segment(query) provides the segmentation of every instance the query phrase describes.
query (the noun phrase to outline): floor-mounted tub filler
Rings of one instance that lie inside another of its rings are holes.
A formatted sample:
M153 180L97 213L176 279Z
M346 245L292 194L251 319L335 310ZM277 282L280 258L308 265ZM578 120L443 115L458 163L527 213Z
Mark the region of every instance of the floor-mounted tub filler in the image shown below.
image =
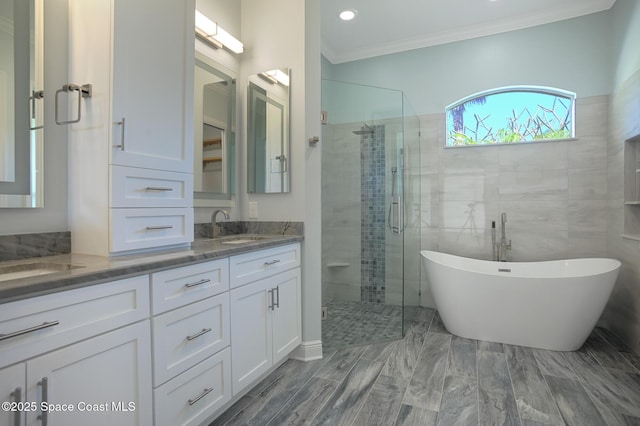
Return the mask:
M621 263L615 259L599 258L577 259L537 262L498 262L472 259L431 251L421 251L429 285L438 311L447 330L456 335L467 338L560 351L571 351L579 349L595 326L604 309L613 288Z

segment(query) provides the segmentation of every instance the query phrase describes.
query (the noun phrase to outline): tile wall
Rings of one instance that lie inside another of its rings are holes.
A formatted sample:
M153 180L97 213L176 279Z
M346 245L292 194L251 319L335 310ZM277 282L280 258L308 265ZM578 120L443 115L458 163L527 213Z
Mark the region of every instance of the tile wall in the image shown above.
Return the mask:
M576 139L568 141L481 147L443 148L445 137L445 115L441 114L421 116L421 196L422 248L482 259L492 259L491 224L496 221L497 235L500 239L500 213L507 212L506 235L512 242L511 261L534 261L607 255L607 153L609 96L577 98L576 105ZM423 280L422 306L434 306L427 284Z
M640 353L640 241L622 238L625 220L640 220L640 206L624 206L624 147L625 141L640 134L640 70L633 75L611 96L610 112L611 122L609 133L608 156L607 218L607 239L608 255L619 260L623 263L617 282L601 320L602 324L618 335L635 351Z

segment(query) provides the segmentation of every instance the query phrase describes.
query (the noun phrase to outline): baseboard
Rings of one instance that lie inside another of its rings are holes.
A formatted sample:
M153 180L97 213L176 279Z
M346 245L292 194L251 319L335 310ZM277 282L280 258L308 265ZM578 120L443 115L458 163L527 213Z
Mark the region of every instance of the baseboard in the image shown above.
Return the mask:
M310 361L320 359L322 358L322 341L316 340L317 341L302 342L297 348L293 350L289 356L289 358L298 360L303 361Z

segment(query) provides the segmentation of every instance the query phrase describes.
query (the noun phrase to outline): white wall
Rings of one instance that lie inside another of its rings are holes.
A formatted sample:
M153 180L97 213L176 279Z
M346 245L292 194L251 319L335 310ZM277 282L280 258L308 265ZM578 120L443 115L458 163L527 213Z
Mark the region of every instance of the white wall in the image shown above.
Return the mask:
M241 13L242 25L242 40L245 44L245 51L242 56L241 71L238 87L244 104L246 105L248 77L270 69L287 67L291 68L290 107L290 164L291 192L282 194L247 194L246 173L246 132L243 132L241 147L238 154L245 166L241 167L238 179L238 189L240 208L240 219L248 220L248 202L258 202L258 220L280 220L304 221L305 179L305 82L307 77L305 73L305 3L294 0L279 0L268 2L257 0L243 0ZM241 115L243 123L247 123L246 106Z
M67 30L68 26L67 9L67 0L46 0L44 4L45 8L45 59L45 101L44 181L44 209L0 209L0 235L7 235L25 233L68 231L67 218L67 130L65 126L57 126L54 121L54 99L55 91L67 82Z
M611 13L607 11L577 18L511 32L346 63L334 65L325 74L336 80L354 82L404 91L418 115L443 112L445 106L468 95L492 88L510 85L528 84L564 88L577 93L578 97L589 97L610 93L611 57Z
M250 75L276 68L289 67L291 71L290 103L290 160L291 192L282 194L246 194L246 130L241 132L238 154L241 165L238 176L237 196L241 219L248 219L248 202L258 202L258 221L304 221L302 310L303 314L303 342L319 342L321 338L320 325L320 242L321 238L320 191L320 146L310 146L307 141L311 137L320 135L320 3L316 0L299 1L295 0L276 0L269 2L258 0L242 0L241 16L242 24L241 40L245 43L245 51L242 55L238 88L243 105L238 127L244 129L247 122L246 100L248 79Z

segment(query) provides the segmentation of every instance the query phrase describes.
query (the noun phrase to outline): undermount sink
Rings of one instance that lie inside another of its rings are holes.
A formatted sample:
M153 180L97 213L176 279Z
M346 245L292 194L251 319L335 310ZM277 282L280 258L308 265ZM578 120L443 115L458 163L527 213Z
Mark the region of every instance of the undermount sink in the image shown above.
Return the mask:
M66 264L61 264L38 262L30 263L22 264L0 267L0 281L4 281L16 279L32 277L70 270L83 267L81 266Z
M232 237L221 237L221 244L231 244L229 245L242 244L251 243L257 241L266 239L268 238L263 236L245 235L239 235Z

